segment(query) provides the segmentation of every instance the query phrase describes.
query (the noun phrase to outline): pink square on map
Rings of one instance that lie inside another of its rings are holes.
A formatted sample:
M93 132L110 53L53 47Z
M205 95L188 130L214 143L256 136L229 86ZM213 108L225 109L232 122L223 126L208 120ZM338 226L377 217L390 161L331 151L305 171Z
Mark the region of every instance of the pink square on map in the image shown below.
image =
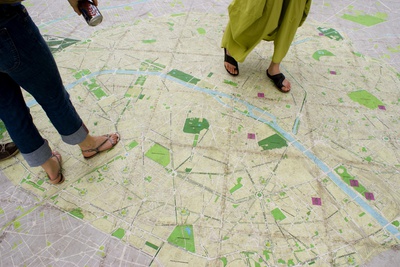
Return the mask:
M381 105L378 106L380 110L386 110L386 107Z
M330 71L330 74L335 75L337 74L336 71Z
M253 133L248 133L248 139L255 139L255 134Z
M315 205L321 206L322 204L321 198L318 198L312 197L312 204Z
M359 185L359 184L358 180L350 180L350 185L354 187L358 187Z
M324 33L319 33L319 36L324 36Z
M258 93L258 97L260 98L264 98L265 94L264 96L264 93Z
M373 193L367 192L365 194L366 199L369 200L375 200Z

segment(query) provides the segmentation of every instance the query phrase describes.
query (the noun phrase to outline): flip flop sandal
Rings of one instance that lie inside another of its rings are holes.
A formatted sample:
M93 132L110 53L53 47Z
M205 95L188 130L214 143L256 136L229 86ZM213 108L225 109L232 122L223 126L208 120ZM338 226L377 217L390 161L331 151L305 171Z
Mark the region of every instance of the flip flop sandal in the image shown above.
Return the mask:
M282 88L284 87L283 82L285 80L285 76L281 73L274 75L270 75L268 72L268 68L266 71L267 76L271 79L279 91L285 93L287 93L291 90L284 91Z
M238 62L231 56L227 54L226 48L224 48L225 58L224 57L224 62L226 62L234 66L237 71L237 73L236 74L232 73L225 67L226 70L230 75L235 76L239 75L239 73Z
M85 157L84 155L85 160L86 159L89 159L97 155L101 152L110 150L111 149L118 143L120 139L120 135L117 133L113 133L117 135L117 139L115 143L112 142L111 136L110 134L104 135L102 135L108 138L102 142L98 147L92 149L82 150L81 151L82 153L91 152L95 152L93 155ZM111 143L112 147L108 148L110 149L100 150L102 151L98 150L108 141Z
M47 173L47 177L49 178L51 184L60 184L64 182L65 180L65 179L62 173L61 156L57 151L53 151L52 154L51 158L54 157L56 158L60 168L58 174L58 175L55 179L51 179L49 175ZM58 157L59 156L61 157Z

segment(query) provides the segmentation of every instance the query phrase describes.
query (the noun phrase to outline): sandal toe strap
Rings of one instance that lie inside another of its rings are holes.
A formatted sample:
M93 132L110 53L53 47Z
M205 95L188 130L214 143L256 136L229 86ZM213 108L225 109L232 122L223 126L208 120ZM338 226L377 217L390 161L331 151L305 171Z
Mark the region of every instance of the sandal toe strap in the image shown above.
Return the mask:
M83 153L90 152L95 152L97 153L101 151L99 150L100 148L101 147L108 141L110 141L110 142L113 146L113 143L112 142L109 134L103 136L107 137L106 138L100 145L95 148L88 149L86 150L82 150Z

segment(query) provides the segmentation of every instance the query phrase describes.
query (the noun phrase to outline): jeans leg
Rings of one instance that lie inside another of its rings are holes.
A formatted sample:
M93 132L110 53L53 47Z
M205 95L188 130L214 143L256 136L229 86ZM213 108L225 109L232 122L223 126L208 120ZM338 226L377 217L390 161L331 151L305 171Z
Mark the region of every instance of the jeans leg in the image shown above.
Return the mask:
M88 132L81 119L74 108L64 87L54 59L46 43L25 9L22 5L14 6L0 5L0 71L1 75L0 84L0 115L11 135L24 155L24 157L28 155L40 158L36 163L27 160L29 164L40 165L49 158L48 153L49 149L47 143L41 137L33 123L29 110L23 100L19 86L29 92L41 106L65 142L73 145L82 142L86 137Z
M21 152L28 164L32 167L40 166L49 158L51 157L51 150L47 142L41 136L33 122L29 109L26 105L19 85L6 74L0 72L0 118L4 123L11 137Z
M68 94L64 87L54 59L46 43L24 7L20 5L16 12L16 15L4 25L0 22L0 28L5 27L14 47L18 53L19 61L17 66L5 71L14 81L31 94L42 107L52 123L66 143L74 145L83 141L86 137L88 132L81 119L71 102ZM0 61L0 71L4 71L2 70Z

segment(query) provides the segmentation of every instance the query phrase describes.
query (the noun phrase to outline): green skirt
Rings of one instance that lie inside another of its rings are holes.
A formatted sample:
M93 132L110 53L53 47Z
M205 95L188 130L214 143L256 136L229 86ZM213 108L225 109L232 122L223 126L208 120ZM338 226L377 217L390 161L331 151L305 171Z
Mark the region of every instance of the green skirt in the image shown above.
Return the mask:
M243 62L249 53L263 40L270 41L274 41L274 54L272 60L275 63L280 63L286 55L293 40L297 30L304 22L309 12L312 0L234 0L228 8L229 14L229 22L224 33L221 46L227 49L232 56L239 62Z

